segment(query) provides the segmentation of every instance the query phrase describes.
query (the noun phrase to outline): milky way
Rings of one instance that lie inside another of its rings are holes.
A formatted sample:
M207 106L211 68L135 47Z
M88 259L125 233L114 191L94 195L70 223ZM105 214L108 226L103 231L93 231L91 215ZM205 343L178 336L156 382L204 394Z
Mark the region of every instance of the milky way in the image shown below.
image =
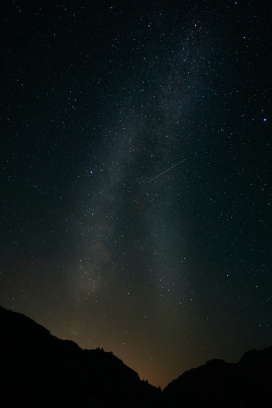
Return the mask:
M121 3L93 5L75 1L68 6L47 5L42 8L34 2L23 7L14 2L5 8L2 24L4 37L1 58L3 66L2 112L3 169L0 304L26 314L45 326L55 335L75 341L83 348L101 347L113 352L152 384L163 386L186 370L213 358L235 361L249 348L260 348L271 345L271 193L271 169L269 152L271 113L270 31L268 8L249 3L227 2L213 9L201 1L192 6L183 2L153 2L130 5Z

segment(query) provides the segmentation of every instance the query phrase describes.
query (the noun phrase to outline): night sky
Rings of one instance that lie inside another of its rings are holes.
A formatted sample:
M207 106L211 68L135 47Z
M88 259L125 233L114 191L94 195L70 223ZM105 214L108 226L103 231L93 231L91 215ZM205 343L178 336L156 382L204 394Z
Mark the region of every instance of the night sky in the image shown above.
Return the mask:
M112 352L152 384L163 387L186 370L201 365L213 357L235 362L248 350L272 345L272 283L271 256L272 204L271 125L272 69L271 46L272 30L270 1L101 1L3 1L0 12L1 45L0 50L1 81L0 102L1 206L0 231L0 305L27 315L50 330L57 337L74 340L81 348L102 348Z

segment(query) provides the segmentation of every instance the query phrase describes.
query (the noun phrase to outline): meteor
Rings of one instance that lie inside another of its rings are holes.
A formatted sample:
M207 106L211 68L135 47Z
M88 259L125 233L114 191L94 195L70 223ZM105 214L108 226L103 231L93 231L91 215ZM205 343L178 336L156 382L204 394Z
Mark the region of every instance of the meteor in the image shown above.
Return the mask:
M188 159L183 159L183 160L179 162L163 172L158 175L147 182L150 182L154 180L165 173L169 171L180 164L186 160Z

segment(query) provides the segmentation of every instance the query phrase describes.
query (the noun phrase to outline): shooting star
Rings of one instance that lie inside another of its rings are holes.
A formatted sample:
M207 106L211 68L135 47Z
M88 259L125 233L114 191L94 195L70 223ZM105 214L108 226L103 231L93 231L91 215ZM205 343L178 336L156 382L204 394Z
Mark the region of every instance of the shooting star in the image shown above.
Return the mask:
M147 182L150 182L154 180L165 173L169 171L180 164L186 160L188 159L183 159L183 160L179 162L163 172L158 175Z

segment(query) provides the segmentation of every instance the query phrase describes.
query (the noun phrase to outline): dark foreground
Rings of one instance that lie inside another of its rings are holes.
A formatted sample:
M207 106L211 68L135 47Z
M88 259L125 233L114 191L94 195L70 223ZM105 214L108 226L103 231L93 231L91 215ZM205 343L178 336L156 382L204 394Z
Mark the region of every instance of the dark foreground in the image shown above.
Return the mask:
M272 347L260 351L255 350L247 352L238 363L227 363L222 360L211 360L204 365L186 372L167 386L163 392L140 379L137 373L128 367L119 359L111 353L99 349L93 350L82 350L73 341L61 340L51 335L49 331L22 314L6 310L0 306L0 407L20 407L25 406L46 407L143 408L147 407L170 408L195 408L199 407L224 408L272 407Z

